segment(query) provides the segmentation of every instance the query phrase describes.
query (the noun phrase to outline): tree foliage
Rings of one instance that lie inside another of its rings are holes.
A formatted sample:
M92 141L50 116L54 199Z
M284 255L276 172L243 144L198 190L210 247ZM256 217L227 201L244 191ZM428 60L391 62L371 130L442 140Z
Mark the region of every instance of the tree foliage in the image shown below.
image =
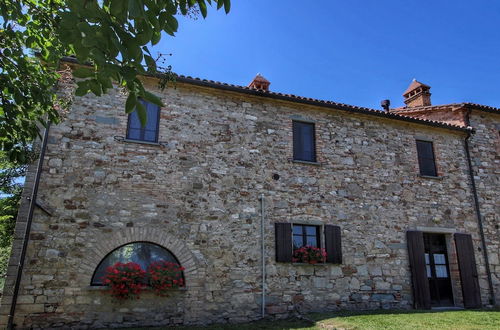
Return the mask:
M110 90L113 82L129 91L125 109L127 113L137 111L143 126L146 121L146 111L139 98L145 99L155 104L162 105L159 98L145 90L137 76L162 71L157 65L157 59L151 54L150 47L157 44L165 33L173 37L178 29L177 15L192 15L194 9L206 18L208 11L207 6L213 5L218 9L224 8L226 14L230 9L230 0L9 0L0 2L0 145L12 161L25 162L25 149L39 133L39 126L58 121L60 110L65 108L69 100L57 94L55 87L60 75L58 71L60 58L73 55L79 63L90 64L79 68L72 73L78 78L76 95L80 96L90 93L100 96ZM40 55L34 57L34 50Z
M6 157L6 152L0 152L0 280L5 276L12 240L22 189L22 178L26 175L27 163L33 161L37 154L32 149L26 149L23 154L27 155L25 164L13 163Z

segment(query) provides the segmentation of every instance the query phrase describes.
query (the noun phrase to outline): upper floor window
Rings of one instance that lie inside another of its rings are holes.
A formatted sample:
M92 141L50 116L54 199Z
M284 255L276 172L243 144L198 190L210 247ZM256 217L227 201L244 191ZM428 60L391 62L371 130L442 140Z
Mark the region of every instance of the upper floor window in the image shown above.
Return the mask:
M315 127L314 123L310 123L297 121L293 121L293 160L307 161L312 162L316 162L316 150L315 131Z
M435 162L434 152L433 147L433 143L428 141L417 140L416 142L417 146L417 150L420 174L424 176L437 176L437 172Z
M141 99L140 101L146 109L147 119L146 125L142 128L137 111L130 112L128 119L127 134L126 138L132 140L144 141L149 142L158 142L158 134L159 122L160 108L159 106Z

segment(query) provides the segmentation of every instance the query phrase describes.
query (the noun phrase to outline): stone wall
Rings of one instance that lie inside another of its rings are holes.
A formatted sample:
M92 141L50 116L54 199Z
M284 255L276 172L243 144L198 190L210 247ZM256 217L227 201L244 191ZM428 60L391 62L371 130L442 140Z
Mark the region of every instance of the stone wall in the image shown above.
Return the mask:
M463 146L464 133L429 126L245 95L179 83L163 92L155 90L153 81L146 81L150 89L161 95L166 106L161 111L159 145L124 142L128 117L124 113L125 96L116 90L100 98L89 95L76 99L71 111L62 123L52 128L40 186L38 199L55 210L52 217L36 209L16 313L16 324L23 327L97 327L175 324L199 324L215 322L240 322L259 318L261 293L260 218L259 195L265 196L265 238L267 273L267 313L281 317L293 312L369 308L412 308L412 299L405 233L410 228L450 233L454 231L470 233L477 248L480 244ZM156 242L173 252L186 268L187 289L178 291L166 298L158 298L149 293L141 300L119 304L89 285L92 274L102 257L125 242L144 241ZM334 224L342 227L343 265L302 265L275 262L274 222L310 224ZM295 119L315 121L319 164L293 163L291 122ZM415 141L422 138L434 141L440 179L419 177ZM476 251L483 303L488 295L482 252ZM1 325L5 319L3 303Z
M500 114L494 114L476 110L471 112L469 116L470 125L475 129L475 133L470 137L470 143L471 156L473 165L477 191L483 220L484 232L488 251L490 267L492 274L492 278L497 304L500 304L500 207L500 195L499 191L500 183Z

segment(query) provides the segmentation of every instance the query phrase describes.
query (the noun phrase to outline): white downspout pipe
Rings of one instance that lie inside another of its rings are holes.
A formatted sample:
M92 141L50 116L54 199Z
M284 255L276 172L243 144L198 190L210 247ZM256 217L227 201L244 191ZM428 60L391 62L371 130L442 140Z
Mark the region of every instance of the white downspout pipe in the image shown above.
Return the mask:
M260 199L261 213L261 250L262 272L262 292L261 311L261 315L263 319L265 316L265 305L266 289L265 285L266 277L265 254L265 214L264 210L265 210L264 196L262 193L259 198Z

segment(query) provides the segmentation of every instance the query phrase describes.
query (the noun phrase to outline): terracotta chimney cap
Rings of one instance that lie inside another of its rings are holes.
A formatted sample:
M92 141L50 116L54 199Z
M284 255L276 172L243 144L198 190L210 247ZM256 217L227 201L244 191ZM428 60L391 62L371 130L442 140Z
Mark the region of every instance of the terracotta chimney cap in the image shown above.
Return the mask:
M431 99L430 86L422 83L413 78L413 80L410 85L404 93L403 92L404 102L407 107L431 106Z
M250 84L249 83L248 87L257 89L262 90L268 91L269 90L269 86L271 83L264 77L259 73L254 77L254 78Z
M403 94L403 96L420 87L422 87L425 89L430 89L431 87L418 81L415 79L413 79L411 83L407 89Z

